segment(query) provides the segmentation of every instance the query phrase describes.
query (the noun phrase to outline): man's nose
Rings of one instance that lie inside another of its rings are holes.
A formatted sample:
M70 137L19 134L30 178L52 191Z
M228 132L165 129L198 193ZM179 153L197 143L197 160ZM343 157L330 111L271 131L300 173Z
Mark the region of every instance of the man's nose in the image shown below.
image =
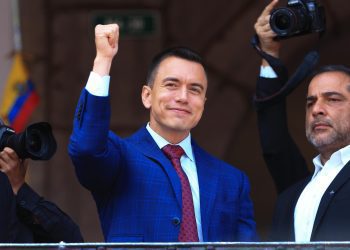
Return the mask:
M188 91L186 87L182 87L178 89L176 97L176 101L183 102L187 102L188 98Z
M320 101L318 101L313 105L312 110L312 114L313 116L324 115L326 114L326 110L324 104Z

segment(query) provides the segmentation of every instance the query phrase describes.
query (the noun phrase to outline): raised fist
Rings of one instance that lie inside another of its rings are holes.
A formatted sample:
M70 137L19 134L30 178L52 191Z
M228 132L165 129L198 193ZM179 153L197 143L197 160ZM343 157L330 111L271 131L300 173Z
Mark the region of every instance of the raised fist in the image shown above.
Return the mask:
M116 24L110 24L106 25L97 25L95 28L95 39L97 55L102 57L113 58L117 52L118 50L119 30L119 26Z
M112 61L118 50L119 32L119 26L116 24L109 24L107 25L97 25L95 28L95 35L96 53L96 57L94 61L94 65L93 70L96 73L100 74L101 76L108 75L109 73Z

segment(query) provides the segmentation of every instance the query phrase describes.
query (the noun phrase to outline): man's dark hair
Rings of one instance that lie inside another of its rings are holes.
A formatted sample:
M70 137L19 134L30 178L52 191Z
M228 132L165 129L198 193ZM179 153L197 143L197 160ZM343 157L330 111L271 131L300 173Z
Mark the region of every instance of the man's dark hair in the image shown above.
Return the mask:
M347 67L343 65L325 65L327 66L323 66L312 72L309 78L310 80L316 76L322 74L322 73L331 72L338 72L343 73L349 77L350 79L350 68Z
M201 64L204 67L203 61L199 54L192 50L192 49L185 47L172 47L174 48L169 48L161 52L155 56L152 60L148 70L147 79L147 85L152 87L160 64L162 61L169 57L176 57L194 62Z

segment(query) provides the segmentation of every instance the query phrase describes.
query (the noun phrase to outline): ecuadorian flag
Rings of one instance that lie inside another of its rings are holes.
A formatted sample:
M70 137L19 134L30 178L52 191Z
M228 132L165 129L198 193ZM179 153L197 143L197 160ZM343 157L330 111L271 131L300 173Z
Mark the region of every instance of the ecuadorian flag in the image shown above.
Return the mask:
M25 127L29 117L39 102L39 97L34 88L33 83L29 79L29 75L25 66L23 60L21 53L16 53L13 59L12 67L5 86L4 91L2 98L2 104L0 108L0 115L4 122L11 127L17 132L21 132Z

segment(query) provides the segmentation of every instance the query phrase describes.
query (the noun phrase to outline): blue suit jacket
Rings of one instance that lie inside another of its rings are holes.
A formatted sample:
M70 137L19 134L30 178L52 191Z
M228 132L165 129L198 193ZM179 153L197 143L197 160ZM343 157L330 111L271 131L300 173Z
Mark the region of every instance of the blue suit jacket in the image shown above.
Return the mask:
M82 185L91 191L96 202L103 231L106 241L113 242L136 242L140 241L153 242L177 242L181 218L181 185L178 177L171 163L164 155L144 126L130 137L124 140L109 130L110 112L109 97L96 97L83 90L78 104L74 121L74 127L69 146L69 152L75 167L78 178ZM250 188L247 177L239 170L215 158L207 153L192 141L193 150L196 162L200 193L200 205L203 237L203 241L254 241L256 234L252 203L249 197Z

